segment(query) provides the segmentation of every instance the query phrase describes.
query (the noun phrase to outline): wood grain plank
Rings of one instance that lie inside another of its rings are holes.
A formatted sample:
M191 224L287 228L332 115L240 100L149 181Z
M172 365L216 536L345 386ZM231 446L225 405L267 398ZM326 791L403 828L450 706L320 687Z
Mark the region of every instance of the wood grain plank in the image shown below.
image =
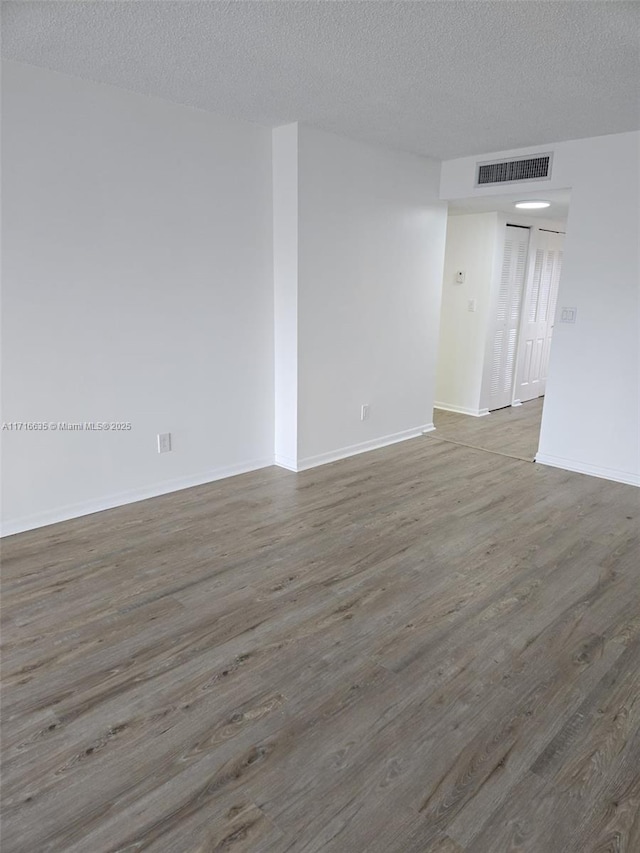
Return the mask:
M571 853L617 849L637 853L638 843L638 644L640 636L640 495L635 489L425 437L297 474L268 469L8 538L2 548L2 847L11 853L231 850L435 853L564 849Z

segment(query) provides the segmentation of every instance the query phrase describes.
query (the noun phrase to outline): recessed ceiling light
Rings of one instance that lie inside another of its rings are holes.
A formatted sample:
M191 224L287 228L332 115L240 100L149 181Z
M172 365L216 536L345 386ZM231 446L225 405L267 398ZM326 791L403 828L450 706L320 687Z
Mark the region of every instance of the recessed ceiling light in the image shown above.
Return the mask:
M515 203L515 208L526 209L540 209L549 207L551 203L544 201L523 201Z

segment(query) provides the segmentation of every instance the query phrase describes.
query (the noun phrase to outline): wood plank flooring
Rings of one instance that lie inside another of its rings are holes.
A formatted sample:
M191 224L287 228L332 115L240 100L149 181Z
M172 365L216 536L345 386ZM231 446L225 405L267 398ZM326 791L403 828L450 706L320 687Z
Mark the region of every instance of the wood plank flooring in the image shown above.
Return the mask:
M334 853L639 853L640 843L640 490L432 439L427 436L295 475L272 468L8 538L3 542L2 853L106 853L110 851Z
M538 448L544 398L539 398L515 407L508 407L493 412L487 416L478 418L466 415L440 410L434 410L434 424L437 430L428 434L431 439L451 441L451 442L529 461L533 461Z

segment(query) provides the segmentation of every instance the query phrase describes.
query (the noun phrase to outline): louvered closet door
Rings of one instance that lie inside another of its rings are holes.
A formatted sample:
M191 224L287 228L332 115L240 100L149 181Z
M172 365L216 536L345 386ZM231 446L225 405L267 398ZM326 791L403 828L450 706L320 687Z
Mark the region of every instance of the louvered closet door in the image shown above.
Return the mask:
M489 390L488 405L489 411L511 405L513 397L513 385L522 295L524 288L529 242L529 229L507 226L506 230L503 260L490 343L488 384Z
M542 396L545 392L559 283L562 266L564 235L542 231L536 231L532 265L528 277L524 303L524 311L518 357L518 372L515 397L523 402Z

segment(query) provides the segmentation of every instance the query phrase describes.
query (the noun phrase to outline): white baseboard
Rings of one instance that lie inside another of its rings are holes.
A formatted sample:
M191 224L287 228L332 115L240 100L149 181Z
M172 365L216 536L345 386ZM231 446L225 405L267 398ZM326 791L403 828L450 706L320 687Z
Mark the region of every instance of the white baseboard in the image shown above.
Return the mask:
M488 409L473 409L445 403L435 402L434 404L434 408L441 410L477 417L483 417L489 415L490 413Z
M433 424L426 424L418 427L357 444L337 449L337 450L300 459L295 468L284 465L278 462L281 466L299 472L387 446L420 436L434 429Z
M261 469L273 465L273 458L248 461L235 465L212 469L197 475L169 480L146 487L114 494L95 500L65 506L41 513L8 521L2 525L0 536L4 537L121 506L212 482L229 477Z
M612 469L599 466L595 466L553 455L537 453L535 459L536 463L596 477L635 486L640 486L640 475L615 469Z
M294 472L298 470L296 466L296 461L295 459L278 454L275 454L274 461L275 465Z

